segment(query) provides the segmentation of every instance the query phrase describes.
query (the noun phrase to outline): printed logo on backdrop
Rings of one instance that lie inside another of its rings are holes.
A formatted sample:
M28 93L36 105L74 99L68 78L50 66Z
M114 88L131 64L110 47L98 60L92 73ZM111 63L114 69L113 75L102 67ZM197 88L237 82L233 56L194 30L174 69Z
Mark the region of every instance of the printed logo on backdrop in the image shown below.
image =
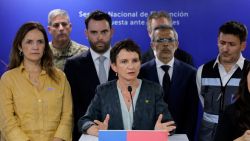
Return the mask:
M145 26L146 24L147 18L150 13L155 12L153 11L108 11L108 13L112 18L112 25L117 26ZM187 11L169 11L169 13L171 16L173 20L173 25L176 26L182 25L181 24L181 22L183 18L188 18L190 17L190 13ZM82 10L78 12L79 17L81 18L85 18L91 13L88 11L82 11Z

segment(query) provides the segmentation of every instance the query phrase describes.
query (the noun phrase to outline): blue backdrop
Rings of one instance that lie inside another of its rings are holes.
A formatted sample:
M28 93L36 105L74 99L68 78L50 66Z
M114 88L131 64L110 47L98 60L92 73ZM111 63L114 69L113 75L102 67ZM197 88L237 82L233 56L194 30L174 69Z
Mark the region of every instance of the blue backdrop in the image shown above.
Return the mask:
M82 44L88 45L88 42L84 34L85 25L84 24L84 20L87 14L92 11L98 9L109 12L113 19L113 23L115 31L114 36L112 40L112 44L119 40L126 38L132 38L141 46L143 52L149 47L149 39L146 28L146 17L151 11L164 10L170 12L174 21L174 25L179 35L180 47L193 55L195 65L198 66L217 56L217 37L218 27L225 22L229 20L237 20L245 24L250 28L250 17L247 16L250 12L250 4L249 0L241 0L237 1L233 0L136 0L93 0L89 1L85 0L0 0L0 16L1 20L0 25L0 74L4 69L4 64L3 62L8 63L10 50L11 48L13 39L17 30L24 22L31 21L39 21L47 28L47 15L50 10L57 8L68 10L73 25L73 29L71 34L71 38ZM248 46L244 53L243 53L246 58L250 58L249 48ZM50 34L49 37L51 39Z

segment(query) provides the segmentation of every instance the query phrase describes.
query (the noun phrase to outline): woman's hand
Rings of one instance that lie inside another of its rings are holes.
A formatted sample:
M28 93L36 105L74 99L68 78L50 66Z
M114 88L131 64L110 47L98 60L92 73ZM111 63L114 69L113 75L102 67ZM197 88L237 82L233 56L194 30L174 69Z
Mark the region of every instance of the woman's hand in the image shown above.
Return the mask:
M163 123L161 122L163 117L163 116L164 115L160 114L157 121L156 122L155 126L155 130L165 130L169 132L174 131L172 130L176 129L176 126L174 125L174 121L171 121Z
M94 120L95 124L96 125L92 125L87 131L87 134L95 136L98 136L98 131L101 130L107 130L108 129L108 125L110 117L109 114L107 114L103 122L96 120Z
M243 135L235 140L233 141L250 141L250 130L247 130Z

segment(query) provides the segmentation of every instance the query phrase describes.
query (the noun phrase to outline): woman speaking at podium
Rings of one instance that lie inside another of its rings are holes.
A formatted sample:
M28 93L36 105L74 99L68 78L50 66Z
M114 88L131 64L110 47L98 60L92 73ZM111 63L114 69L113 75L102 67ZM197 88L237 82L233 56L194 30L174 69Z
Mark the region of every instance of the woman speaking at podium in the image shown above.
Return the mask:
M141 65L141 55L139 46L133 41L128 39L129 40L124 40L117 43L115 45L112 49L110 54L111 66L113 70L117 73L118 79L99 85L96 89L96 93L94 98L89 106L87 111L85 115L79 119L78 124L79 129L81 133L86 133L90 135L98 136L98 130L165 130L169 132L172 131L176 128L173 121L167 106L163 99L163 91L160 85L146 80L138 79L137 77L139 73Z

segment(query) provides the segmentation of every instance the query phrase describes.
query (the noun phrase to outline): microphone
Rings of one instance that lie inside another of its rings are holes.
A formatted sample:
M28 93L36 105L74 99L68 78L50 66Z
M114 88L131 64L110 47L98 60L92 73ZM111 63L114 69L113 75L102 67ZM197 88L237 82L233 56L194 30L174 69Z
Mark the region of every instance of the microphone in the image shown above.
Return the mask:
M128 87L128 91L129 91L132 105L133 115L134 113L134 107L132 93L132 86L129 85Z
M133 102L132 91L132 86L128 85L128 91L130 94L132 106L133 114L133 121L134 119L134 115L135 111ZM132 131L134 127L134 122L132 125Z
M131 94L132 90L132 86L129 85L128 88L129 93Z

